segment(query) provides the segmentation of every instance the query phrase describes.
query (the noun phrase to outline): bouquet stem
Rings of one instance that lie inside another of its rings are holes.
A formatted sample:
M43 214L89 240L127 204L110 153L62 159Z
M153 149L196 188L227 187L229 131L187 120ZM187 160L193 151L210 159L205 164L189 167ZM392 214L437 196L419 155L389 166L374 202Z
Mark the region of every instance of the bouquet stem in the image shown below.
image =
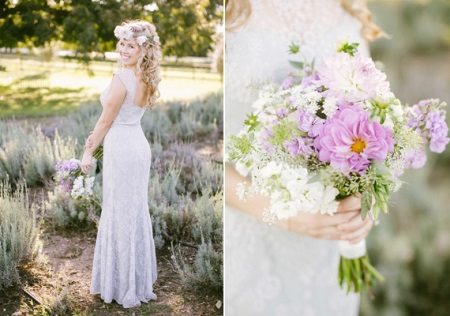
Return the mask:
M341 256L339 266L338 280L342 289L346 287L347 293L352 292L359 293L366 289L369 289L374 286L377 280L383 283L384 278L371 264L365 248L365 240L355 245L351 245L347 242L340 242ZM354 253L350 253L352 249Z

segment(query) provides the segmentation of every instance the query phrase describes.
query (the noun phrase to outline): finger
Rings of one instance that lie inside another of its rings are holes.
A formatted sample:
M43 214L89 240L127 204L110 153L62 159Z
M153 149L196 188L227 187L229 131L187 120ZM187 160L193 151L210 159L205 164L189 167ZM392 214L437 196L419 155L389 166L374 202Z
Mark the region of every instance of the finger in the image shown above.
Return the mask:
M369 221L371 220L367 217L363 220L360 214L357 214L359 215L352 218L346 223L341 224L336 227L344 233L348 233L356 230L360 228L365 225L367 221Z
M353 242L358 241L366 237L368 233L372 227L373 224L370 220L369 222L366 222L363 226L356 230L351 233L342 235L341 239L346 240Z
M359 196L354 196L354 195L347 197L339 202L338 212L344 212L357 210L361 208L361 200Z
M335 240L340 240L341 235L342 235L340 231L335 227L337 226L326 226L328 227L317 228L319 229L314 229L310 231L310 235L316 238L322 239Z
M336 213L332 215L323 215L325 218L318 223L320 224L315 227L317 228L323 227L326 226L335 226L346 223L347 222L353 218L359 215L359 211L350 211L352 212Z

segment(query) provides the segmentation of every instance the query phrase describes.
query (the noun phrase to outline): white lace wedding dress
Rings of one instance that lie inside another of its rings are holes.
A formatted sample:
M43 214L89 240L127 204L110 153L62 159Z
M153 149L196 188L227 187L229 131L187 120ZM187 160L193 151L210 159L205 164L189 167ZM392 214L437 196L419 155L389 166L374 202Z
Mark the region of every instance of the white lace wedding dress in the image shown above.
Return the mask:
M230 316L239 315L247 316L258 315L346 316L357 315L359 306L359 297L354 294L348 295L338 287L337 278L339 257L337 243L333 241L314 239L270 226L238 210L226 207L225 215L225 314ZM251 111L251 105L258 93L251 87L266 81L281 82L293 69L289 64L288 46L292 41L300 43L302 51L308 59L316 58L316 64L324 55L334 53L338 44L342 40L356 41L362 43L359 50L367 54L367 47L360 34L361 24L340 7L339 0L252 0L252 14L247 24L235 32L226 33L225 127L226 139L240 130L246 115Z
M111 303L112 299L126 308L138 306L143 302L147 302L151 299L157 299L152 289L157 277L155 248L153 238L152 227L148 205L148 190L151 155L150 147L141 127L140 122L145 109L133 104L136 85L136 78L133 71L129 69L120 69L115 73L125 86L127 91L126 96L118 114L104 139L103 170L103 193L102 210L96 242L93 262L91 286L91 294L101 294L101 298L107 303ZM103 107L109 89L109 85L102 93L100 99Z

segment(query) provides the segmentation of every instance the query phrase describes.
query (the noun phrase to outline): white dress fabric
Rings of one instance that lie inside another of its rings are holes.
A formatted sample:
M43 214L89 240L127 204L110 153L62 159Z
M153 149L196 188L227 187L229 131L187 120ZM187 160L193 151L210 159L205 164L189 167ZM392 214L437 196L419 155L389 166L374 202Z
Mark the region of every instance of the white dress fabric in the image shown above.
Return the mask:
M238 210L227 207L225 213L225 315L255 315L350 316L358 314L359 304L359 296L355 294L348 295L339 287L337 279L339 256L337 242L311 238L271 226ZM339 43L344 40L361 42L360 51L367 55L367 46L360 34L361 24L340 7L339 0L252 0L252 15L247 23L235 32L227 32L226 37L225 98L225 130L226 140L233 134L237 134L242 127L246 115L252 111L251 105L257 96L257 86L263 82L274 81L279 83L291 72L295 71L289 63L288 45L292 42L299 43L304 54L308 59L315 58L317 64L325 55L334 53Z
M93 262L91 286L91 294L101 294L101 298L108 304L113 300L127 308L134 307L157 297L153 292L153 285L157 278L156 259L152 228L148 205L148 191L151 156L150 147L141 127L140 122L145 109L133 104L136 86L136 78L133 71L125 68L117 71L115 75L119 78L126 88L126 96L118 114L104 139L103 170L103 192L102 211L97 236ZM110 87L110 85L101 93L100 100L103 107Z

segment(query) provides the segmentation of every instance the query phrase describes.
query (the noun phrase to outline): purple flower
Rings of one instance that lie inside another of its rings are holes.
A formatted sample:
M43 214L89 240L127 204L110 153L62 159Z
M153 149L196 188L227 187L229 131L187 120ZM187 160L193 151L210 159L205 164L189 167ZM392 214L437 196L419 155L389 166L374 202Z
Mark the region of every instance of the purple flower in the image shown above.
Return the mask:
M416 169L420 168L424 166L426 161L426 155L424 151L424 150L419 149L417 150L413 150L406 153L404 158L405 166L406 169Z
M288 77L284 79L281 85L281 88L284 90L286 90L290 88L294 85L294 77L292 76L288 76Z
M323 162L329 162L335 168L345 173L352 172L364 173L373 160L380 162L384 161L388 153L393 150L394 142L392 131L378 123L370 121L367 113L357 106L347 106L338 110L334 117L326 121L320 130L319 134L315 140L314 144L319 153L319 159Z
M319 75L317 73L313 73L312 75L307 76L302 79L301 83L301 87L305 88L313 86L318 86L321 84Z
M297 110L297 126L300 131L309 133L308 134L308 136L313 138L317 136L322 125L323 125L324 121L324 120L302 109L298 109L300 110Z
M60 185L65 192L71 192L72 188L72 186L71 181L67 180L62 180L60 184Z
M284 146L289 152L292 156L301 156L306 157L312 154L313 153L312 144L312 139L306 138L298 137L284 143Z
M288 112L286 108L281 108L277 110L276 109L276 114L279 118L283 118L287 116Z
M270 128L266 127L264 127L261 131L259 135L262 147L269 153L274 152L275 148L274 147L270 142L270 138L273 136L273 132Z
M408 116L408 121L407 125L418 132L422 137L425 143L429 142L430 150L437 153L442 153L445 149L450 140L447 136L448 134L448 127L445 120L445 112L439 108L442 106L437 99L429 99L427 100L423 100L411 107Z
M447 136L448 132L448 128L445 119L443 111L435 111L429 113L426 118L425 126L428 130L428 134L430 139L430 150L437 153L442 153L445 149L446 145L448 144L450 139Z
M306 132L310 131L313 125L315 120L315 116L308 112L302 109L300 109L296 112L298 113L297 118L297 125L300 130L304 132Z

